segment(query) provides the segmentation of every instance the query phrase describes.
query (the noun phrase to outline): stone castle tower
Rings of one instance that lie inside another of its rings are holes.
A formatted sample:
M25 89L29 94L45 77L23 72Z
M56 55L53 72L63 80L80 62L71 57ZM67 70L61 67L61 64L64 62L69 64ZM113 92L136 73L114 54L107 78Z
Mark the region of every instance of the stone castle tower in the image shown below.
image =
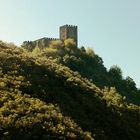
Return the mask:
M77 46L78 44L77 40L78 42L78 34L77 29L78 27L77 26L69 25L63 25L65 26L61 26L60 29L59 34L60 32L60 40L64 40L70 38L74 39L76 43Z
M66 39L70 39L68 38L74 39L74 40L76 44L77 47L78 43L78 28L77 26L69 25L62 25L64 26L60 26L59 31L59 33L60 37L58 38L50 38L46 37L39 39L38 39L34 41L24 41L22 45L22 47L26 48L27 49L32 51L35 47L44 48L48 47L51 42L56 40L60 40L64 41Z

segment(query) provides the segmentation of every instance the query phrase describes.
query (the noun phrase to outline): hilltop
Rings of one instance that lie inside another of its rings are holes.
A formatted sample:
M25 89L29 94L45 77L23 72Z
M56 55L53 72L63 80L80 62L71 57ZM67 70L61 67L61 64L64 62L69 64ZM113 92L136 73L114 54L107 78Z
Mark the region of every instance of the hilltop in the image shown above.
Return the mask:
M72 39L68 39L63 42L59 41L53 41L49 46L40 48L36 46L31 52L25 45L20 48L13 45L3 43L2 41L0 44L0 97L0 136L2 140L28 140L32 139L36 140L40 139L43 140L47 139L51 140L65 140L69 139L78 140L119 140L117 139L126 140L138 140L140 136L140 113L139 100L134 97L139 97L139 90L135 87L135 83L131 78L123 79L121 73L121 69L116 66L107 71L103 64L102 58L95 54L92 49L85 49L84 47L78 48Z

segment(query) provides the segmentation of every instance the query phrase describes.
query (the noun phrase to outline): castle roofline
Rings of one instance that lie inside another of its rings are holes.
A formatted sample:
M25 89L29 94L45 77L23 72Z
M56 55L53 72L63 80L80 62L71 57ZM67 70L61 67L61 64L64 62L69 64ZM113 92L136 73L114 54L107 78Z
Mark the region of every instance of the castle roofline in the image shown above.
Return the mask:
M63 27L68 27L77 28L77 26L73 25L65 24L67 25L60 26L60 28Z
M61 40L58 38L54 38L45 37L41 38L34 41L46 40Z

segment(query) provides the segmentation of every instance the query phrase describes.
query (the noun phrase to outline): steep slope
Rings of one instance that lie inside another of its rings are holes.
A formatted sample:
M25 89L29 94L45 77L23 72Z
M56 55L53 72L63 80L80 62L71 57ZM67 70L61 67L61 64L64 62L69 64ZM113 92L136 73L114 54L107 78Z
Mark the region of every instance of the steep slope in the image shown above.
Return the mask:
M0 93L0 102L1 106L0 111L0 139L3 140L7 139L16 140L32 140L30 139L39 140L43 140L48 139L52 140L63 139L84 139L89 138L87 139L92 139L89 133L84 133L81 128L68 117L64 117L61 112L58 106L53 104L47 104L35 98L32 98L28 95L22 95L22 94L5 90L1 90Z
M116 88L119 94L123 96L126 100L127 102L132 103L139 105L140 105L140 90L138 90L135 83L132 78L128 77L124 78L123 77L121 69L117 66L112 66L108 72L104 65L102 58L97 55L93 50L89 48L85 49L84 47L79 48L77 47L72 39L68 39L63 42L61 41L52 41L50 45L48 46L41 44L37 47L36 47L32 44L36 43L33 40L31 44L27 45L23 44L22 47L23 47L29 51L31 51L33 55L38 56L42 56L56 60L56 61L59 65L60 63L70 68L71 70L79 72L81 76L86 78L98 86L98 87L103 88L106 86L110 87L112 86Z
M43 139L47 138L52 139L83 139L88 140L92 139L91 136L95 138L95 140L119 140L117 139L126 140L139 140L140 134L140 108L137 106L127 104L122 97L118 94L114 88L105 88L102 90L86 79L81 76L78 72L75 72L66 67L61 64L56 63L56 60L49 58L32 56L32 54L20 48L14 47L7 47L4 45L0 45L0 66L1 70L0 79L0 95L4 99L0 100L1 106L0 114L1 113L0 121L2 125L0 130L1 136L4 139L12 138L17 139L20 137L24 139L38 139L41 137ZM91 135L87 132L91 132ZM26 138L26 133L28 134Z
M42 92L44 90L42 87L42 91L36 91L31 92L27 95L24 91L26 89L31 90L32 85L31 84L26 78L29 76L31 71L25 72L29 67L30 71L32 67L31 63L34 63L31 57L24 53L22 49L16 48L15 47L11 48L5 47L7 46L0 45L0 125L0 140L32 140L30 139L38 140L47 140L45 139L54 140L59 140L57 139L66 140L64 139L87 140L85 139L93 140L93 139L88 132L84 132L69 116L63 115L61 110L56 103L52 103L41 101L39 97L42 96ZM34 85L33 86L37 87L40 85ZM38 79L40 81L40 75ZM48 90L44 92L49 92ZM34 98L37 96L39 98Z

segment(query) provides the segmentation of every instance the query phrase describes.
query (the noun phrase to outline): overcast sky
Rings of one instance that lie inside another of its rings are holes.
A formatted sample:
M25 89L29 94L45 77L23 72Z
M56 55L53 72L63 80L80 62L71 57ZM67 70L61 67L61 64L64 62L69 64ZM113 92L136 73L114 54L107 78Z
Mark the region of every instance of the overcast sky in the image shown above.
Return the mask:
M79 31L79 46L83 45L87 47L92 47L96 53L103 58L105 66L109 69L112 65L116 64L121 67L124 77L128 75L133 78L140 88L140 0L0 0L0 39L9 42L13 42L19 46L23 41L28 40L34 40L43 37L59 37L59 26L66 24L78 25Z

